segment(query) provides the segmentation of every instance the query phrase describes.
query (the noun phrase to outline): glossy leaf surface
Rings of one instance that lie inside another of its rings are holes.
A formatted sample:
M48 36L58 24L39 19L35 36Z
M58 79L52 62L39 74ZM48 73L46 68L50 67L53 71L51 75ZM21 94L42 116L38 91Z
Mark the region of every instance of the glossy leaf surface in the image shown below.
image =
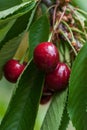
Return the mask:
M76 128L76 130L86 130L87 128L86 121L87 123L87 43L86 43L79 53L73 65L70 81L69 90L69 100L68 105L69 115L71 119L73 124Z

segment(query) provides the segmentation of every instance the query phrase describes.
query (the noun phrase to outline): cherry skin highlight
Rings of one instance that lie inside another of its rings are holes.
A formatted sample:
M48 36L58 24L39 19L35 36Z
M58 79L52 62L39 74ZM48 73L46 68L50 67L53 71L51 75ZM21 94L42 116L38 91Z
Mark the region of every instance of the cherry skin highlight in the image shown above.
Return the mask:
M17 80L20 75L24 69L25 68L25 64L20 64L19 61L15 60L16 59L12 59L8 61L7 62L4 66L4 75L5 77L9 82L16 83Z
M70 75L70 70L68 66L64 63L58 63L57 67L50 73L47 74L45 78L45 81L49 89L51 89L55 91L57 90L57 91L65 89L67 87Z
M58 51L56 47L53 43L49 42L42 42L44 43L39 43L41 44L37 45L34 51L34 61L37 66L39 69L47 72L53 70L56 66L59 61L59 55Z

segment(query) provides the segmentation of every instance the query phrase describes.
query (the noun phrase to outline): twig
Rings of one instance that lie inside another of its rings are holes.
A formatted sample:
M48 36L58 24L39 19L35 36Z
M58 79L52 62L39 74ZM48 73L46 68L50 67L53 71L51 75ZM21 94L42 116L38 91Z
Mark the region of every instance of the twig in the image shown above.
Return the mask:
M60 28L59 32L64 36L71 47L76 56L77 56L77 53L75 49L72 45L71 42L62 30Z

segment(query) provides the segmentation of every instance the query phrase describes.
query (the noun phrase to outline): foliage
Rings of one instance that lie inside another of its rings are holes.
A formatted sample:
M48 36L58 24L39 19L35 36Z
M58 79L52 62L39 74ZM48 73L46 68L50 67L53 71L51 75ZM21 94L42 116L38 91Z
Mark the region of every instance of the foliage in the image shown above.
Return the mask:
M61 122L61 120L63 113L67 98L67 90L63 92L58 94L58 93L55 95L51 103L46 115L42 126L41 129L42 130L46 130L44 129L50 130L54 130L52 129L58 130L60 126Z
M86 122L87 120L87 96L86 92L87 86L86 74L87 68L87 15L86 0L80 1L82 0L72 0L69 4L64 1L59 1L55 6L55 1L45 0L47 1L41 0L42 1L30 0L1 0L0 3L0 78L4 77L3 76L3 68L5 64L9 59L13 58L25 34L28 33L28 38L29 48L25 51L28 52L28 62L24 70L18 79L17 83L15 85L12 97L7 109L6 114L5 112L0 126L0 130L33 130L35 126L35 122L37 117L38 110L43 88L44 78L44 73L37 69L33 61L33 53L34 49L40 42L49 41L53 42L57 47L59 51L61 61L67 63L71 69L71 74L69 82L69 87L63 91L57 92L54 95L51 100L42 123L40 126L41 130L66 130L70 121L72 122L74 127L78 130L87 130ZM25 58L26 54L22 57ZM7 84L10 85L10 83ZM25 45L26 47L26 42Z
M68 106L69 112L70 117L77 130L82 130L82 129L86 130L87 128L87 126L84 124L86 124L87 116L87 111L86 113L87 107L87 99L86 101L87 97L86 93L87 85L86 80L83 79L86 79L87 75L86 76L87 71L86 73L87 67L86 63L87 61L87 44L85 45L84 46L78 55L78 56L75 61L73 65L72 72L70 80L69 96L69 102ZM78 72L75 76L75 74L78 71ZM79 72L78 69L79 67ZM83 118L83 122L82 120ZM77 121L78 119L78 123ZM82 125L79 125L80 124Z
M43 79L43 73L42 73L39 71L38 70L34 64L33 61L26 67L26 68L23 74L20 78L16 87L17 87L16 91L13 96L11 101L7 112L5 117L4 118L0 127L1 130L12 129L16 129L21 130L28 129L32 130L34 126L36 116L38 108L40 98L41 94ZM37 90L37 85L35 84L38 84L38 88ZM30 116L26 116L29 114L30 112ZM8 117L8 122L7 120Z

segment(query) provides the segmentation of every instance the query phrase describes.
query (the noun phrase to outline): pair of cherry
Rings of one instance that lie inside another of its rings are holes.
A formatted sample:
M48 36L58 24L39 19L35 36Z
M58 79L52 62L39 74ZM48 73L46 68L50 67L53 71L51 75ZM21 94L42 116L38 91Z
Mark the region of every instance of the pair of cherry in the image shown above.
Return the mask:
M35 48L34 53L34 61L38 68L46 73L45 78L44 88L43 89L41 101L40 103L43 104L47 103L50 99L55 91L61 91L65 89L67 87L70 75L70 69L65 63L61 63L59 58L59 54L58 50L55 45L49 42L45 42L41 43Z
M69 78L70 74L70 70L68 66L64 63L61 63L59 60L59 54L58 50L55 45L49 42L43 42L36 46L35 50L34 51L34 61L37 67L41 70L46 72L45 80L45 84L43 90L41 101L41 104L45 104L50 98L53 94L53 92L58 91L65 89L68 83ZM25 63L22 64L18 63L20 62L14 59L12 59L10 60L5 64L4 69L4 75L7 80L13 83L15 83L20 75L24 69L26 65Z

